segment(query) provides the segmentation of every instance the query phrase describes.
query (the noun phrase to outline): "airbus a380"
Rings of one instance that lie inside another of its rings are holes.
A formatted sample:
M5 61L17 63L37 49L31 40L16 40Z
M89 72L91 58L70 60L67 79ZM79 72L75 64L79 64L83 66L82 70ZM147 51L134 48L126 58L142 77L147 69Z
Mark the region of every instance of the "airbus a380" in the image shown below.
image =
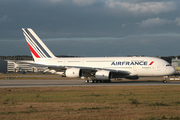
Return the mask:
M42 41L31 28L22 28L25 38L30 49L32 55L34 59L34 62L30 63L28 63L34 66L43 67L47 67L49 71L52 69L58 74L61 74L67 77L81 77L83 76L86 80L86 82L110 82L111 77L112 78L120 78L133 79L137 79L142 76L168 76L174 74L176 70L169 63L164 60L158 58L152 57L83 57L63 58L59 58L54 56L53 54ZM166 82L165 80L162 82Z

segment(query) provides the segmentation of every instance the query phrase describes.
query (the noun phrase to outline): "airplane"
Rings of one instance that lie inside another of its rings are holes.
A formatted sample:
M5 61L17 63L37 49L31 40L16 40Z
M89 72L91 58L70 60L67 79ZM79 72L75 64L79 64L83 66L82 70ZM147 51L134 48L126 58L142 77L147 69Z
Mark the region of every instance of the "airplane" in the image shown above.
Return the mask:
M113 78L117 78L136 79L143 76L149 77L150 76L167 76L172 75L176 72L175 68L170 65L169 63L162 59L154 57L79 57L63 58L59 58L53 55L53 54L31 28L22 28L23 32L31 53L33 57L34 61L30 63L32 66L43 67L48 67L47 71L54 71L54 73L60 74L65 76L66 77L81 77L85 78L87 83L89 82L92 83L111 82L112 77ZM164 79L163 82L166 83L166 79Z

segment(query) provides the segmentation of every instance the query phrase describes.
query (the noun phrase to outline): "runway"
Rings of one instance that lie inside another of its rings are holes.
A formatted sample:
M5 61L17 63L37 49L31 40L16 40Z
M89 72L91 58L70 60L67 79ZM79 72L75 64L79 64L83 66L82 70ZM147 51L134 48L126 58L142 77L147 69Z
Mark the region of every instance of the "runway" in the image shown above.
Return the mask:
M78 79L63 79L59 80L0 80L0 88L18 87L58 87L75 86L135 86L152 85L180 85L180 81L169 81L166 83L161 82L163 81L134 81L113 81L110 83L85 83L84 80Z

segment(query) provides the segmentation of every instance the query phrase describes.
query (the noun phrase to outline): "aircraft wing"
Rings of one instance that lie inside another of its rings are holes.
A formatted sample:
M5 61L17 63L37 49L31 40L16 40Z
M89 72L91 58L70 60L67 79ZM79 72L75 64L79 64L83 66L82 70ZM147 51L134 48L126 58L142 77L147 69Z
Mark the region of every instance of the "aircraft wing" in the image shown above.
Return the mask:
M91 67L76 66L68 66L54 65L41 65L37 64L39 65L32 64L29 66L40 67L47 67L48 69L52 69L57 70L58 69L65 70L69 68L79 68L83 70L96 71L102 70L109 71L115 73L119 73L124 75L128 75L131 73L129 71L119 70L110 69L106 68Z
M48 69L59 70L65 70L69 68L79 68L83 70L92 71L96 71L94 72L101 70L109 71L111 72L120 74L125 75L129 75L130 73L129 71L119 70L112 69L108 68L91 67L76 66L70 66L56 65L46 65L32 61L21 61L17 60L19 61L15 60L7 60L5 61L9 61L21 64L29 64L29 66L38 67L47 67Z

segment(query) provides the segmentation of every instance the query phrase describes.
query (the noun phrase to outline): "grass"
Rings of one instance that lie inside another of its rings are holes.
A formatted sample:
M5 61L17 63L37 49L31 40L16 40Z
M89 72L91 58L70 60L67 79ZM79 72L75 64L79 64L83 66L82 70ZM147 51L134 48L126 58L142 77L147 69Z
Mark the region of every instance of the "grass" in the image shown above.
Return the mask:
M100 119L98 120L107 119L118 119L127 120L131 119L136 120L162 120L166 119L179 120L180 118L180 90L179 86L116 86L110 87L52 87L30 88L0 88L0 120L23 119L36 119L40 120L69 119L78 119L82 120L87 119Z

